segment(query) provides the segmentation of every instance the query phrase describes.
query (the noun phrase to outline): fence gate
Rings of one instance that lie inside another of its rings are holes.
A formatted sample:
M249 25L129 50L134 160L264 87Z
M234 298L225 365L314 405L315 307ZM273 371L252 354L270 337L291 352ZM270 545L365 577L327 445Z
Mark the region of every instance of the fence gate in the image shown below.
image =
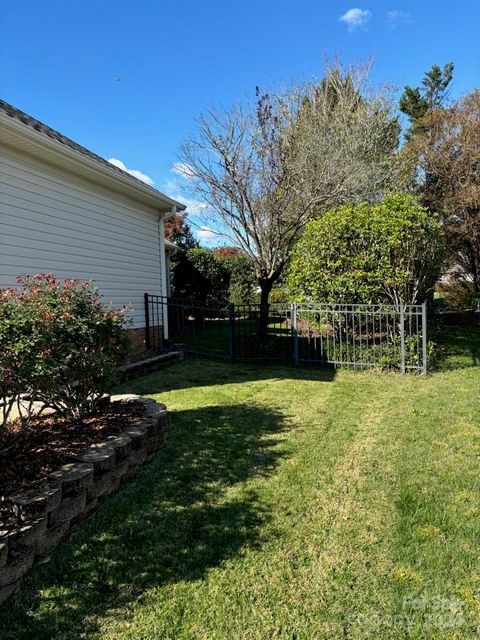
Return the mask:
M179 299L145 294L146 348L156 350L175 344L182 348L186 353L244 362L290 362L295 364L306 363L357 368L381 368L397 370L403 373L410 371L427 373L427 324L426 303L419 305L286 303L269 305L267 323L260 329L260 305L235 304Z

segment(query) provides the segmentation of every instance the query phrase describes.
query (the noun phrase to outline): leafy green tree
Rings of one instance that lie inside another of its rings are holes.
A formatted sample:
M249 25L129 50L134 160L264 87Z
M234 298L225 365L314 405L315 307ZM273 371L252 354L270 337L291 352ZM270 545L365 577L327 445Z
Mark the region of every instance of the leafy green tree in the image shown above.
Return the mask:
M423 301L438 279L443 257L443 235L440 227L423 207L415 203L412 197L404 194L394 194L387 197L379 204L345 205L329 211L309 224L295 248L290 268L289 287L297 299L336 303L376 303L384 301L395 303L418 303Z
M324 209L341 204L369 199L378 200L386 189L391 188L392 170L392 158L399 145L400 125L393 111L388 93L383 89L374 91L367 84L369 69L360 67L356 69L350 68L345 72L335 65L326 76L305 97L292 126L294 142L288 150L289 163L298 170L298 157L302 162L302 185L316 205ZM334 166L335 178L330 174Z
M413 88L407 85L405 87L399 103L400 109L409 118L411 126L406 135L407 142L425 127L422 120L429 110L443 107L448 95L448 87L453 77L454 63L450 62L445 65L442 70L437 64L432 66L430 70L426 72L422 81L421 85Z
M172 289L174 296L187 297L192 297L190 292L186 288L190 280L193 284L197 284L193 279L193 267L187 255L189 250L199 247L199 243L194 236L184 214L176 213L165 221L165 238L175 244L180 249L170 257L170 269Z
M400 109L410 117L411 127L407 135L407 143L401 151L406 180L421 202L440 222L445 234L447 250L446 265L450 272L448 287L457 292L454 297L460 301L462 289L466 301L480 294L480 191L479 187L480 119L480 92L476 90L447 105L448 87L452 79L454 65L450 62L442 70L436 65L426 74L421 87L414 88L406 87L400 102Z

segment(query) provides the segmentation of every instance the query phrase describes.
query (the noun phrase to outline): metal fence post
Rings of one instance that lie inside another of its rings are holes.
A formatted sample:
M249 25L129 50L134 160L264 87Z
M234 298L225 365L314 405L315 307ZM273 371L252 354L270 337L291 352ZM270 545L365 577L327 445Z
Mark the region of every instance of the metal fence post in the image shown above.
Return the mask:
M422 372L425 376L427 373L427 303L425 300L422 304L422 349L423 363Z
M168 312L168 297L162 297L162 326L163 342L169 340L169 333Z
M149 297L148 293L144 293L145 320L145 339L146 351L150 350L151 346L150 337L150 326L149 303Z
M291 306L291 322L293 345L293 361L295 365L298 365L299 356L298 349L298 331L297 308L297 303L292 301Z
M235 324L235 306L232 302L228 307L229 311L229 341L230 361L235 363L236 359L236 347Z
M400 328L401 350L401 373L403 376L406 372L406 366L405 343L405 305L401 303L400 308Z

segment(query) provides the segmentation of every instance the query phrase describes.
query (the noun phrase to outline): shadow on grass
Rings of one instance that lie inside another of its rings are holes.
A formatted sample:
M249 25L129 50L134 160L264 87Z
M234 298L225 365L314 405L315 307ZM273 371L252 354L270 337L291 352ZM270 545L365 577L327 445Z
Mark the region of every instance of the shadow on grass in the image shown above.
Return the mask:
M89 638L99 630L99 619L117 618L128 610L128 605L139 598L149 589L183 581L195 581L204 577L207 570L240 553L242 548L256 546L263 542L258 528L270 518L253 490L239 484L253 477L270 475L282 454L277 436L284 428L282 415L248 404L172 412L172 432L164 451L140 473L135 482L114 497L108 498L73 540L60 546L47 565L36 567L16 595L0 608L0 639Z
M433 370L454 370L480 366L480 326L450 326L441 328L437 339L439 347Z
M159 394L169 391L196 387L279 379L306 380L312 380L322 382L330 382L334 380L337 370L333 367L313 365L302 365L301 367L287 366L280 364L264 364L260 365L240 363L233 364L218 360L188 356L181 364L166 368L127 382L119 386L116 391L120 393ZM177 375L179 365L181 369L181 376Z

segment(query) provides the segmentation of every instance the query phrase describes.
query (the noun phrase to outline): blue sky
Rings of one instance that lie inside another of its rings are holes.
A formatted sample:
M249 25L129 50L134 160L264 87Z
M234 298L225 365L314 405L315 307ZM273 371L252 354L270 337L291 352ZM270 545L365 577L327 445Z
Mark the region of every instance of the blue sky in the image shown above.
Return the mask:
M148 176L158 188L180 198L181 187L172 169L181 140L194 130L194 118L210 104L226 104L253 92L256 85L265 86L296 78L308 78L321 74L324 57L338 55L347 63L375 56L374 77L380 82L392 82L401 89L405 83L416 85L432 63L456 62L452 94L454 98L480 84L480 0L362 1L358 3L314 0L199 1L53 0L3 0L0 18L0 96L106 158L115 158Z

